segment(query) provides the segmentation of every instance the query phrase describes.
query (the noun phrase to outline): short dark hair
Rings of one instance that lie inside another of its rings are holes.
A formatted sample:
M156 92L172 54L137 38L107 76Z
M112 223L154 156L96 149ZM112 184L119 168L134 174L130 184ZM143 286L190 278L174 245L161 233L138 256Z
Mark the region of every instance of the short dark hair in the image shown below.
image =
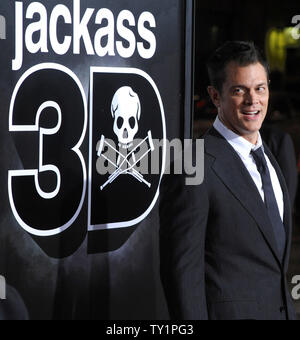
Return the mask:
M269 80L269 66L263 54L253 42L241 41L227 41L212 54L207 63L207 67L208 73L210 80L211 85L215 87L221 94L223 86L226 80L226 67L231 61L236 62L240 66L247 66L258 62L262 64L266 71L268 80Z

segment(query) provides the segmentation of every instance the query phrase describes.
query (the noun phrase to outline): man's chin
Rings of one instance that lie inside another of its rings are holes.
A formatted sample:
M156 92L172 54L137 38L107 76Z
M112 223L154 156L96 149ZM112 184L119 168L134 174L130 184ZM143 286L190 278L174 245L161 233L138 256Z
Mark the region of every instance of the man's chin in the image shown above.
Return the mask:
M239 135L249 141L253 144L256 144L258 136L259 131L261 128L262 124L253 124L249 125L245 125L241 126L238 132Z
M260 120L255 120L243 121L242 128L243 129L245 133L253 134L259 132L260 128L261 129L263 122L263 120L259 119Z

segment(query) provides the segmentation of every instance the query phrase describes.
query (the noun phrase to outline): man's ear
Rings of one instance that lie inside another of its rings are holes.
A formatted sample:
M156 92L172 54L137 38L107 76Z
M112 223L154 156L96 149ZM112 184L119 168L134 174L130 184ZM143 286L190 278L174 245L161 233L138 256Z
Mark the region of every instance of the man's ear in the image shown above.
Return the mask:
M208 86L207 90L212 101L217 108L220 106L220 94L218 90L213 86Z

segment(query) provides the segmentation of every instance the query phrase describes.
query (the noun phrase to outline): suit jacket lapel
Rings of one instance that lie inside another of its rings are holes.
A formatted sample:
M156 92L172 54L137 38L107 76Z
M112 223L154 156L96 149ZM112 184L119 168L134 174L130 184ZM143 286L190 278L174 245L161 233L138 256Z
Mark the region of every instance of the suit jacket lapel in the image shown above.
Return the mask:
M216 174L222 181L224 184L240 202L256 222L266 241L280 265L281 265L281 261L272 226L268 217L264 203L248 171L239 156L227 141L213 128L209 132L206 136L205 143L206 152L212 155L215 159L215 162L211 165Z
M287 244L285 253L284 258L284 265L287 266L288 257L285 255L289 254L291 243L292 222L291 219L291 208L289 195L287 186L284 177L280 168L278 164L273 155L265 143L264 142L264 146L265 152L272 164L277 174L282 190L283 194L284 208L284 219L283 221L287 237Z

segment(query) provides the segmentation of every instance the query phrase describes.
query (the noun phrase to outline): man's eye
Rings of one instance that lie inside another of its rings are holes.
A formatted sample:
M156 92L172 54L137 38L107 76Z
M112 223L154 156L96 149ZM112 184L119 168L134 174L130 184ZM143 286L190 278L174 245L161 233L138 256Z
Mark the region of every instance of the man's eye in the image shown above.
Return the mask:
M265 87L258 87L257 90L259 92L264 92L265 91Z
M244 92L241 88L237 88L235 89L234 89L233 93L236 94L242 94Z

